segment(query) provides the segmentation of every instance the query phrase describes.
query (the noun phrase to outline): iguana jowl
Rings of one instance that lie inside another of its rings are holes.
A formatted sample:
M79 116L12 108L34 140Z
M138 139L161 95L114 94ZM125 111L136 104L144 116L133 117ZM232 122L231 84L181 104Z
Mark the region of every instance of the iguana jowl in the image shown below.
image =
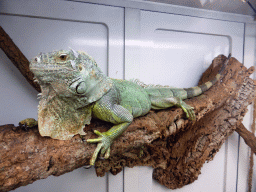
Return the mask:
M161 86L146 85L138 81L132 81L112 79L104 75L97 65L93 58L83 52L69 51L62 50L43 54L41 53L30 62L30 68L41 87L42 91L38 108L38 123L39 131L42 136L49 136L55 139L66 140L72 138L75 134L86 135L83 129L86 124L90 124L91 116L115 124L112 128L105 132L94 131L99 137L95 139L88 139L87 142L92 143L98 143L97 147L89 164L94 165L99 153L107 159L110 154L110 147L114 140L121 135L136 117L142 116L148 113L150 109L164 109L174 106L181 107L186 114L187 118L194 120L195 116L192 107L186 104L183 100L189 98L197 96L207 90L220 78L221 74L229 60L230 54L220 71L213 80L196 87L186 89Z

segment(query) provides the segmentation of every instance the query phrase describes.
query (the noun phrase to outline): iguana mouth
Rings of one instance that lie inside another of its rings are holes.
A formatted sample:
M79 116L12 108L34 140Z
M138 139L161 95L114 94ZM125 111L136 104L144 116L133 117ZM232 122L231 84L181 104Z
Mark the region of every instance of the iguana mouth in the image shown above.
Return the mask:
M30 66L30 70L34 72L61 72L74 71L74 69L70 67L62 66L54 64L34 64L36 63L32 64L32 66Z
M40 63L31 63L30 65L30 69L34 74L37 79L42 82L47 83L52 82L59 78L60 78L60 76L64 74L68 76L72 76L75 72L75 70L71 67L69 67L65 65L58 64Z

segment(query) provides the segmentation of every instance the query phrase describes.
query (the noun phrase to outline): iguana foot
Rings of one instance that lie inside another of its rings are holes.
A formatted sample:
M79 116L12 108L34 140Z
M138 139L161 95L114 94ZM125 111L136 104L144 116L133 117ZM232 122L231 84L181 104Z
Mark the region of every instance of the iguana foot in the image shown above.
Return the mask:
M180 105L179 103L179 107L181 107L186 114L186 116L187 118L192 120L193 122L196 118L196 117L193 109L195 109L181 100Z
M34 120L36 119L30 118L26 118L28 119L25 119L19 122L19 127L23 128L26 132L28 129L26 128L31 128L38 125L38 121Z
M107 159L109 158L110 154L110 147L113 141L112 140L106 132L100 133L100 132L96 130L93 132L99 136L99 138L93 139L88 139L87 142L90 143L98 143L97 148L96 148L92 157L90 161L90 165L94 165L100 151L101 151L100 155L103 156L104 154L104 158Z

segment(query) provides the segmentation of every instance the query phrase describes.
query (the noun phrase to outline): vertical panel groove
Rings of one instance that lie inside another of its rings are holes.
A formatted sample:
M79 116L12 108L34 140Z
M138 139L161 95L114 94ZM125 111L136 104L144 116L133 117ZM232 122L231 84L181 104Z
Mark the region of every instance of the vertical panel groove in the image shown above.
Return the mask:
M240 147L240 136L238 136L238 145L237 158L238 156L237 161L237 167L236 182L236 190L235 191L237 192L238 188L238 181L239 167L239 161L240 157L239 159Z
M226 188L227 178L227 162L228 156L227 158L227 153L225 153L224 156L224 179L223 183L224 181L223 188L223 192L226 192ZM225 143L225 151L228 151L228 138Z

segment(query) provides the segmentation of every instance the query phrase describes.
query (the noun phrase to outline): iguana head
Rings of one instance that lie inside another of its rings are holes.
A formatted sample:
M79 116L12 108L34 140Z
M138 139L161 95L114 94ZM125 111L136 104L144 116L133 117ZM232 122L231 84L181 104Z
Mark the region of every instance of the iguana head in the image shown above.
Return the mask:
M61 50L52 52L39 54L39 55L30 61L30 69L34 74L36 81L38 81L42 91L38 109L38 122L40 134L43 136L49 136L53 138L66 140L77 134L84 134L82 129L86 123L89 123L91 116L89 105L98 100L112 87L112 80L103 74L92 57L83 52L77 52L73 50Z
M71 77L79 74L79 67L75 64L81 63L77 60L82 58L80 57L79 59L79 55L74 56L76 55L71 51L67 51L61 50L60 51L56 51L45 54L46 53L41 53L33 59L31 60L30 65L30 69L34 74L37 79L41 84L45 84L53 82L61 78Z
M96 90L103 89L105 93L111 86L106 76L105 76L97 65L94 59L85 53L83 52L77 52L72 49L68 51L64 50L56 51L44 54L45 53L41 53L30 62L30 69L34 74L36 79L41 86L43 90L45 86L50 85L54 88L58 95L65 97L74 96L86 96L91 95L92 91L95 92L95 88ZM90 103L98 99L103 95L101 95L96 98L87 101Z

